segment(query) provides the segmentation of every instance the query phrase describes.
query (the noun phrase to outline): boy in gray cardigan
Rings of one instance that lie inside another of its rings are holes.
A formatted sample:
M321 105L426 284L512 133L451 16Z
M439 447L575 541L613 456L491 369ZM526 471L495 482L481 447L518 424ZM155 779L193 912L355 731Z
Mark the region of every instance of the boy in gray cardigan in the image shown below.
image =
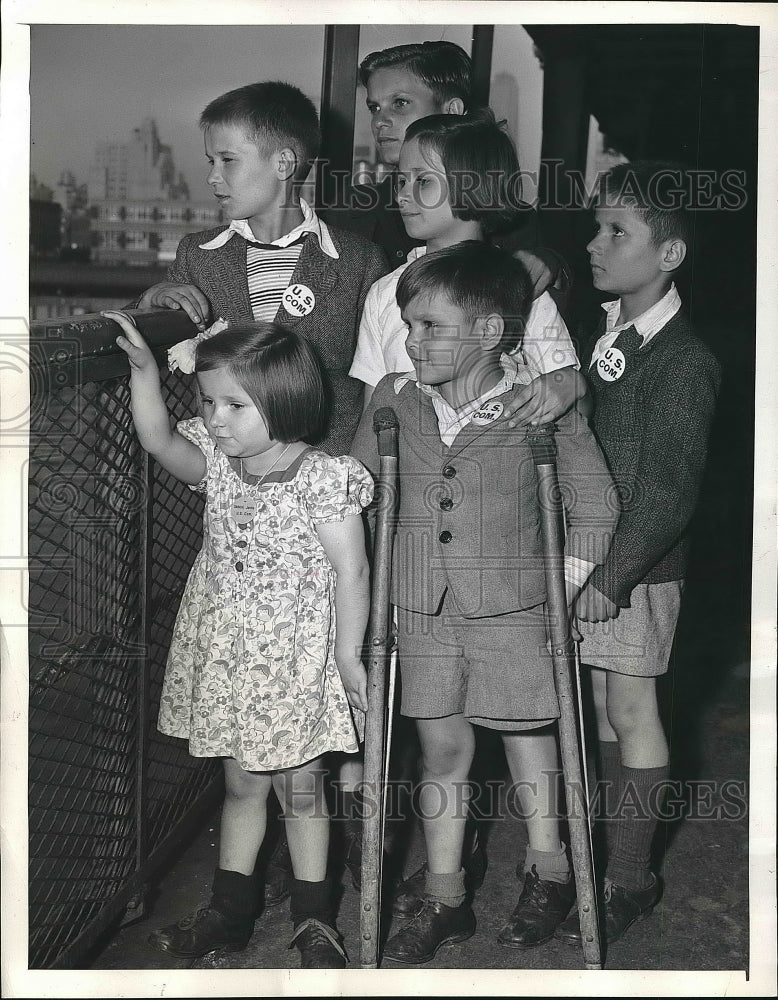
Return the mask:
M685 319L673 277L686 259L690 228L687 208L691 192L678 165L646 161L615 166L604 178L596 201L594 237L587 246L595 287L619 297L602 305L606 312L583 362L596 405L592 425L616 483L623 509L607 560L595 569L577 602L582 660L591 667L602 781L609 803L606 826L608 854L602 911L606 943L613 943L638 919L649 914L661 896L660 882L651 869L651 849L668 774L668 745L657 706L656 680L668 667L683 587L687 545L686 530L699 494L720 376L719 364ZM578 914L572 914L556 935L571 944L581 944Z
M389 269L384 253L374 244L357 235L326 225L298 194L298 187L308 174L320 144L318 116L312 102L296 88L286 83L266 82L244 86L214 99L200 116L209 168L208 181L230 224L182 238L166 280L147 289L136 304L140 308L182 308L202 331L208 323L221 319L228 324L254 319L274 322L296 330L316 347L332 387L333 407L329 433L320 446L333 455L347 453L359 418L363 384L348 375L356 344L359 321L368 288Z
M508 353L517 345L531 298L530 280L522 265L506 252L481 242L467 241L426 255L410 264L399 280L396 297L408 329L407 348L416 372L387 374L378 384L355 437L353 452L375 474L379 467L372 417L377 407L392 406L399 422L400 507L393 559L392 600L397 609L403 714L415 718L422 749L420 801L427 851L426 890L421 908L386 944L384 958L411 965L427 963L441 946L472 936L476 920L466 894L462 858L475 724L499 730L529 836L522 894L498 940L509 947L528 948L550 939L576 896L565 846L561 843L554 792L558 767L553 721L559 716L544 622L546 596L535 471L525 428L511 429L504 414L517 391L532 376ZM571 601L596 565L603 563L618 512L607 501L613 482L587 423L573 411L558 421L559 473L567 509L566 573Z

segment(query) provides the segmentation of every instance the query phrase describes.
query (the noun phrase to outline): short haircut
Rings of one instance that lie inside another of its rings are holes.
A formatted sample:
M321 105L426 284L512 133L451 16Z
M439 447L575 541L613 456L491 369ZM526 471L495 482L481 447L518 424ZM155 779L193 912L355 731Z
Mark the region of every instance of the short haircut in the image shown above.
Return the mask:
M211 101L203 111L198 122L203 131L214 125L227 125L241 128L249 139L266 149L268 153L287 147L293 149L297 158L296 181L303 181L308 174L320 148L321 138L318 115L314 103L297 88L287 83L270 81L251 84L230 91Z
M507 251L483 242L470 240L425 255L412 262L401 275L396 290L396 299L400 309L404 310L410 301L418 296L427 297L442 293L471 319L497 313L503 317L505 328L500 348L505 351L512 351L520 342L532 301L533 286L526 268Z
M649 228L653 245L658 246L669 239L682 239L690 250L693 231L691 189L687 181L686 168L678 162L659 160L639 160L615 165L600 180L594 206L601 202L632 209Z
M480 108L463 115L439 114L419 119L409 124L404 141L417 140L423 153L434 152L440 158L447 177L450 203L454 217L466 221L478 221L488 235L511 229L517 225L522 206L520 165L514 144L504 129L504 123L498 123L490 108Z
M324 372L314 349L306 339L283 326L266 322L254 322L231 327L199 342L196 351L195 373L225 367L251 398L261 413L274 440L285 442L305 441L311 443L318 441L326 434L330 407L329 391Z
M405 44L370 53L360 64L359 73L361 83L366 87L371 74L377 69L404 67L430 89L436 102L440 107L447 99L460 98L467 109L472 100L472 62L470 56L459 46L451 42L441 41L428 41L421 43Z

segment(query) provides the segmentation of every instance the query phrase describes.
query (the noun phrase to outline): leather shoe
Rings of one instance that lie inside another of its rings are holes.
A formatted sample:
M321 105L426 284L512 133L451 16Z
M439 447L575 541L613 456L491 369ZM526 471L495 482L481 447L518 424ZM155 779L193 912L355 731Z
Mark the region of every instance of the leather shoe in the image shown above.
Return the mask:
M282 830L280 838L269 859L265 874L264 902L266 907L276 906L288 898L291 891L291 884L294 877L287 839Z
M526 873L524 885L517 904L509 920L497 936L498 943L504 946L522 949L536 946L552 938L556 929L568 914L576 894L575 883L571 876L567 884L541 879L534 864L530 871Z
M652 884L641 890L630 890L606 880L601 909L601 922L605 943L611 944L618 940L633 923L648 916L661 898L661 886L657 877L652 874ZM557 929L555 937L572 946L582 946L582 940L579 915L576 909Z
M387 942L382 957L402 964L417 965L430 962L442 945L461 942L471 937L475 933L476 922L470 903L464 902L456 907L449 907L442 903L424 897L420 910Z
M148 943L161 952L182 958L198 958L213 951L232 952L245 950L253 932L254 920L230 921L222 912L205 903L175 924L169 925L154 932L148 937Z
M289 947L296 946L301 954L301 969L341 969L346 967L347 961L346 955L337 931L330 926L314 918L308 918L295 929Z
M411 916L420 910L425 896L427 865L426 863L400 884L393 901L392 912L398 916ZM486 854L479 840L464 864L466 890L472 895L483 883L487 866Z

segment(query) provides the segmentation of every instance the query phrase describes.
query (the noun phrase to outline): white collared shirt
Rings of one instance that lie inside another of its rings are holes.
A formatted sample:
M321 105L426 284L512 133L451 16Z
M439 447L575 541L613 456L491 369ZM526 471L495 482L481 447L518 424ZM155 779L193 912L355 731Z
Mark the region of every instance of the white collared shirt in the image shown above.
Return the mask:
M373 284L367 294L360 323L357 346L349 375L371 386L375 386L387 373L412 371L413 366L405 346L407 331L396 301L396 288L402 274L409 264L427 252L425 246L414 247L409 253L406 263ZM551 296L546 292L533 300L520 347L514 352L520 362L527 362L539 376L565 367L580 367L568 330Z
M322 252L333 259L338 259L339 255L326 224L319 217L304 199L300 199L300 206L303 213L303 221L288 233L271 242L273 246L286 247L297 240L303 235L310 232L316 235ZM209 250L222 248L233 235L241 235L248 243L258 243L257 239L246 219L231 220L227 229L223 231L210 241L200 245L200 249Z
M503 371L503 376L490 390L459 408L452 407L435 387L419 382L413 374L399 376L394 383L394 390L397 395L408 382L413 381L420 390L430 397L437 416L441 439L448 447L452 445L458 434L471 420L487 401L506 392L516 384L529 385L538 374L513 356L503 353L500 357L500 365Z
M656 303L633 320L625 323L617 324L621 305L621 299L613 300L602 303L602 307L606 314L606 331L598 340L593 351L591 365L595 364L613 344L620 333L633 325L642 339L641 348L646 346L680 309L682 303L674 283L672 283L666 294Z

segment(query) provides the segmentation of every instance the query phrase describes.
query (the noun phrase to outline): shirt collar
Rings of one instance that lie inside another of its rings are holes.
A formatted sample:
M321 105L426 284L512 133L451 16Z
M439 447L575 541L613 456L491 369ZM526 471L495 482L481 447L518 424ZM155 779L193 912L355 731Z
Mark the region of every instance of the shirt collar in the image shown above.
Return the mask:
M303 215L303 221L290 232L273 241L271 245L283 248L295 242L302 236L308 233L313 233L317 238L322 252L334 259L338 259L339 255L327 226L305 200L301 198L300 205ZM209 250L221 248L236 234L242 236L248 243L258 243L246 219L231 220L228 227L211 240L200 245L200 249Z
M436 415L441 442L450 448L458 435L476 416L484 405L492 399L506 392L517 383L527 384L533 380L529 368L514 357L502 353L500 360L503 376L494 386L477 398L456 409L449 404L436 388L416 381L417 387L430 398ZM395 381L395 392L399 393L403 386L415 379L413 374L399 376ZM487 419L492 420L498 418L502 410L501 405L497 411L492 412Z
M464 405L461 410L471 407L477 409L481 403L486 401L509 390L515 384L529 384L533 377L528 366L519 361L516 356L503 353L500 357L499 362L504 374L502 378L489 390L476 399ZM415 372L410 372L398 376L394 382L394 388L395 394L399 394L403 387L413 381L417 387L428 396L443 399L442 395L435 387L422 383L415 378Z
M423 245L412 248L408 253L406 257L407 264L410 263L427 253L427 247Z
M681 306L681 301L676 286L672 283L666 294L656 303L630 322L617 324L618 317L621 303L621 299L614 300L602 303L602 307L606 314L606 332L616 334L633 325L641 337L644 345L665 326L668 321L677 313Z

